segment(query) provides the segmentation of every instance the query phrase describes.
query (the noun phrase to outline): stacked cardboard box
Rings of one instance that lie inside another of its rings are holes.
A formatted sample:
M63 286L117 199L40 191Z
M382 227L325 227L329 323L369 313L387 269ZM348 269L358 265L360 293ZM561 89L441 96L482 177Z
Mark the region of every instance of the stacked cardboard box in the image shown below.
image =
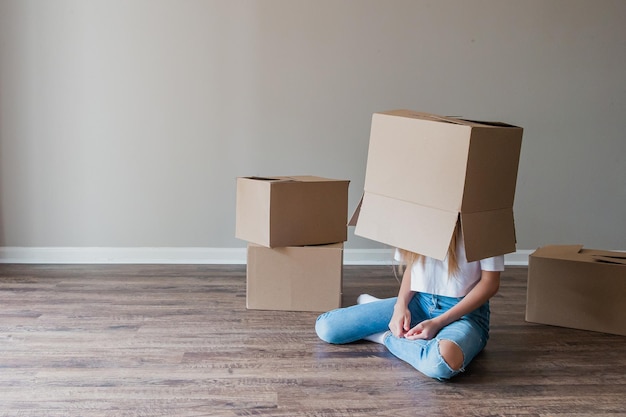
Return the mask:
M236 223L236 237L248 241L247 264L247 309L306 311L327 311L341 306L343 254L343 244L347 239L348 181L311 176L265 177L241 177L237 179Z

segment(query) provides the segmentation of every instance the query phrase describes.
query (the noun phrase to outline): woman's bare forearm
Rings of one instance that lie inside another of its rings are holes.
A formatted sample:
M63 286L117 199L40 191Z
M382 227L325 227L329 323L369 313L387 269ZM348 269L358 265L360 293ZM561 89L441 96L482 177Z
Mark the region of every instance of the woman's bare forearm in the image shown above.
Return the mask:
M500 271L483 271L480 280L476 285L459 303L437 318L440 321L441 327L445 326L459 319L463 316L477 309L485 303L498 292L500 281Z

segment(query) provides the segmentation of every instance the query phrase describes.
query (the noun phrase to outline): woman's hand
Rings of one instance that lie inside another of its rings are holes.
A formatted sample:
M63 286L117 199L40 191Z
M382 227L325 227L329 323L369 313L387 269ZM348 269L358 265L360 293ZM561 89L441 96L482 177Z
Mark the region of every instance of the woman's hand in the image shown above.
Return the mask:
M408 308L399 308L394 308L394 313L389 324L389 328L394 336L411 340L421 339L428 340L434 338L443 326L438 320L434 319L425 320L412 328L410 328L411 318L411 314Z
M404 336L406 339L413 340L420 339L429 340L435 337L440 330L443 326L438 320L434 319L430 319L421 322L417 325L410 329Z
M410 310L406 307L395 305L393 315L389 323L389 328L393 335L399 338L404 337L406 333L410 330L411 316Z

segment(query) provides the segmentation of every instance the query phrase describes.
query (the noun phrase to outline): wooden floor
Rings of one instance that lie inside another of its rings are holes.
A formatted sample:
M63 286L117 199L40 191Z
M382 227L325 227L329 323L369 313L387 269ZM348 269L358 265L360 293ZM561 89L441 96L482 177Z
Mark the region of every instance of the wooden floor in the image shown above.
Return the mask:
M531 324L524 321L526 268L509 268L504 274L501 291L492 301L492 330L490 344L465 373L447 384L431 380L389 354L383 346L367 342L335 347L318 340L313 329L317 313L299 312L249 311L245 307L245 266L117 265L95 266L0 265L0 417L75 416L440 416L626 416L626 337ZM361 291L383 297L395 295L398 285L389 267L345 267L344 304L351 304Z

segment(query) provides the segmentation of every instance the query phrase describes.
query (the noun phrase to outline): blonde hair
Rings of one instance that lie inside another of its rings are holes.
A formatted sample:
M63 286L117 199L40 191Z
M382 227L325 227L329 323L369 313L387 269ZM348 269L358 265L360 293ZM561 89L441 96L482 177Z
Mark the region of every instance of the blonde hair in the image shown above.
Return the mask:
M449 278L454 276L459 272L459 268L456 249L457 245L457 240L460 233L460 220L458 219L448 248L447 255ZM398 266L398 271L401 277L405 269L410 269L415 262L425 262L425 256L421 254L416 253L403 249L398 248L400 255L401 262Z

